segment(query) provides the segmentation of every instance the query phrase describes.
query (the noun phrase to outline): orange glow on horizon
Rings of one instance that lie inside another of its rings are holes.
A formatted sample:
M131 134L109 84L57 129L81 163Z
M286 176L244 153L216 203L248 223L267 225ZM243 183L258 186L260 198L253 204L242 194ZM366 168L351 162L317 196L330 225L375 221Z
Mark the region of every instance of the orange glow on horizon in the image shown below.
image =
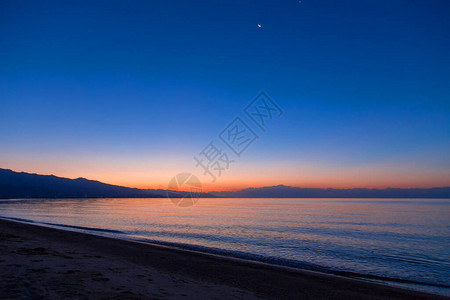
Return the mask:
M0 161L3 168L8 168L18 172L25 172L46 175L52 174L59 177L74 178L82 177L92 180L96 180L104 183L142 189L166 189L170 179L182 170L190 171L198 177L202 183L203 192L234 191L252 187L256 188L270 186L282 185L305 188L338 188L342 189L357 188L425 188L450 186L450 171L443 168L431 170L418 167L414 168L391 164L349 168L341 168L313 165L298 167L286 164L274 163L270 166L259 164L247 165L243 163L235 166L235 168L217 178L216 183L211 183L211 178L202 174L201 170L189 168L190 164L183 165L175 159L170 163L163 162L153 163L119 163L111 165L101 161L88 162L83 164L68 163L61 167L62 163L57 165L50 163L37 163L28 161L16 162Z

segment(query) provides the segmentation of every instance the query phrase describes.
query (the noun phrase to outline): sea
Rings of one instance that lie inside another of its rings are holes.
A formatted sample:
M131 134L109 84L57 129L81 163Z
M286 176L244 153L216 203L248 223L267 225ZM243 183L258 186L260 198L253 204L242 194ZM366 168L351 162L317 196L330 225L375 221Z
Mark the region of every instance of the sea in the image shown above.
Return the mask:
M317 271L358 278L442 295L450 296L450 199L358 199L254 198L201 198L195 205L188 207L179 207L166 198L104 198L100 199L24 199L0 200L0 217L33 224L123 239L145 242L286 266Z

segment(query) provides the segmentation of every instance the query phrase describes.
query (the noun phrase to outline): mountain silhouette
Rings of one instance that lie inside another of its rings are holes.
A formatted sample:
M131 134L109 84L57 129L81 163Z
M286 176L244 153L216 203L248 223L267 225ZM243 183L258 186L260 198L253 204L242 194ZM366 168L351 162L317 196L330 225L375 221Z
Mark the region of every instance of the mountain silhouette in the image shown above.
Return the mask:
M146 198L167 197L167 190L159 189L138 189L108 184L83 178L72 179L48 175L43 175L12 171L8 169L0 169L0 198L4 199L19 198ZM199 198L212 197L251 198L450 198L450 187L422 188L415 188L403 189L399 188L373 189L358 188L350 189L338 189L304 188L279 185L270 187L248 188L237 191L227 191L196 194ZM190 192L178 192L181 198Z
M238 198L450 198L450 187L422 188L409 188L405 189L401 188L371 189L362 188L342 189L338 189L328 188L324 189L320 188L303 188L280 185L275 186L256 188L248 188L232 192L211 192L211 194L219 195L223 197Z
M0 199L27 198L163 198L167 197L168 190L158 189L144 189L132 188L108 184L93 180L82 178L72 179L54 176L55 175L43 175L20 172L0 168ZM197 193L196 196L200 198L211 197L217 196L207 193ZM189 196L189 192L178 191L177 196L182 197ZM176 196L171 195L172 198Z
M26 173L22 172L20 173L5 169L0 169L0 198L62 198L117 197L121 198L126 197L163 197L163 194L156 194L138 189L106 184L98 181L90 180L83 178L71 179L59 177L52 175L42 175Z

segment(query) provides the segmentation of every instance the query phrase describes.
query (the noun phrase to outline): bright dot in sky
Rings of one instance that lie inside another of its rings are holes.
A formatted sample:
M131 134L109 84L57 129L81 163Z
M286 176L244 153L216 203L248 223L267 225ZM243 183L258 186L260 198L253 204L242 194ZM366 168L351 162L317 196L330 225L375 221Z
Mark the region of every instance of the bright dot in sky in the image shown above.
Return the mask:
M260 28L263 26L260 24L256 25Z

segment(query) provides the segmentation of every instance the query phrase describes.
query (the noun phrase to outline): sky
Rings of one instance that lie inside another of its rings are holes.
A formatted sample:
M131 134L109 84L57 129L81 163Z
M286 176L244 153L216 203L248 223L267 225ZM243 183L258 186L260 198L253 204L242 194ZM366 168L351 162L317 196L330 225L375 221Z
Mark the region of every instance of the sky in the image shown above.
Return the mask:
M7 1L0 2L0 168L74 178L83 177L113 184L144 188L166 188L171 177L187 171L198 177L205 191L231 190L280 184L303 187L367 188L450 186L450 1L356 1L289 0L229 1ZM237 129L255 137L239 156L231 150L237 141L230 141L230 130ZM264 129L258 126L261 116L253 115L255 121L244 111L247 106L266 112ZM280 111L263 109L260 91L267 93L266 104ZM215 161L205 159L211 149L219 151ZM203 158L204 168L193 159ZM236 117L243 127L234 127Z

